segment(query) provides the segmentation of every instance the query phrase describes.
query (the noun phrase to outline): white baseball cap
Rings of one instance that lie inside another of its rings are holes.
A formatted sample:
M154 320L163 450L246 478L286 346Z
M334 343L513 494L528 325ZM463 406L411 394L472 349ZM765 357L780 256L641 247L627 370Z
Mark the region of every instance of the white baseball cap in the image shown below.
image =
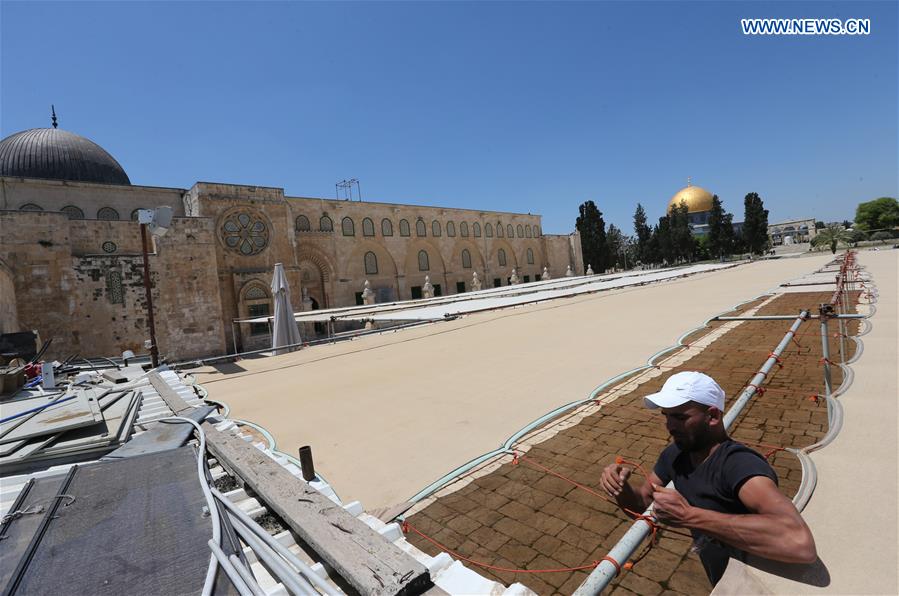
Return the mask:
M685 371L670 375L659 392L645 396L644 401L645 406L650 409L663 408L674 408L691 401L713 407L724 412L725 394L721 387L709 376L699 372Z

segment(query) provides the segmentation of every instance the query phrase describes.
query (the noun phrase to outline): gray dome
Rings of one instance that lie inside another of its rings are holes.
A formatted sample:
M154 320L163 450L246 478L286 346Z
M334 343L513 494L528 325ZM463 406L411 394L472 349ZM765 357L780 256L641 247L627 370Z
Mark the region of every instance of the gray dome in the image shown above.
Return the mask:
M110 154L97 144L88 139L67 131L53 128L36 128L13 134L0 141L0 175L14 177L52 179L122 185L130 185L130 180L121 166Z

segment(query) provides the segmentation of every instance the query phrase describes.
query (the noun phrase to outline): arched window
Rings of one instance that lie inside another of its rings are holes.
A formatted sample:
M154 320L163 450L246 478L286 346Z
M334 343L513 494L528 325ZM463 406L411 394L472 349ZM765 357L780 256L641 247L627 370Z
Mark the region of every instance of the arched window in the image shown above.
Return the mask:
M331 218L327 215L323 215L320 219L319 230L323 232L333 232L333 222Z
M471 257L470 253L468 249L463 249L461 255L463 268L472 268L471 261Z
M420 271L429 271L429 258L428 254L425 250L421 250L418 254L418 263Z
M364 269L366 274L378 274L377 255L373 252L370 251L365 253L364 258Z
M80 220L84 219L84 214L82 210L78 207L73 205L64 206L60 211L64 214L71 220Z
M496 233L497 237L501 238L504 237L504 230L503 226L500 221L496 226Z
M527 263L530 264L534 264L534 254L532 249L528 248L526 253L527 259Z
M416 222L416 235L419 237L425 237L427 233L426 226L423 220L419 218Z
M296 231L307 232L311 230L311 225L309 219L304 215L299 215L295 220L295 227Z
M491 223L487 223L486 225L485 223L485 233L486 237L491 238L494 236L493 227Z
M504 250L505 249L499 249L498 254L498 261L500 266L505 267L507 262L506 259L506 254Z
M355 236L354 224L353 220L349 216L342 218L342 234L345 236Z
M263 317L268 317L271 313L271 306L268 293L262 285L255 283L244 292L244 301L247 307L247 315L252 318ZM249 324L249 331L251 336L264 335L269 334L269 327L268 323L263 321Z
M540 232L538 227L537 225L533 225L533 236L536 237L534 238L539 237Z
M400 230L400 235L405 237L409 237L411 235L410 230L410 226L409 222L405 219L401 219L399 224Z
M43 211L42 207L36 204L30 203L23 205L19 208L22 211Z
M476 237L481 237L481 227L479 223L475 222L472 227L473 231L473 236Z
M245 296L245 300L251 300L268 299L268 294L262 286L258 285L253 285L246 291Z
M393 228L391 220L384 218L381 223L382 236L393 236Z
M531 238L532 236L532 230L530 226L526 225L525 228L525 235L527 238Z
M433 219L432 224L432 236L436 237L440 237L442 233L441 225L439 221Z
M514 232L513 228L511 224L508 224L506 229L507 231L507 237L512 238L514 238Z
M469 230L467 222L461 222L459 227L460 231L460 236L464 237L468 237L469 235Z
M363 236L375 236L375 230L373 222L370 218L363 218Z
M138 221L139 216L139 212L140 210L141 212L142 208L137 208L132 211L130 215L130 219L135 222Z
M447 235L451 237L455 237L456 235L456 230L455 225L453 221L449 221L446 225Z
M519 238L523 238L524 236L523 230L523 226L519 223L516 228L517 237Z
M102 207L97 213L97 219L102 220L112 221L116 221L120 219L119 214L116 210L110 207Z

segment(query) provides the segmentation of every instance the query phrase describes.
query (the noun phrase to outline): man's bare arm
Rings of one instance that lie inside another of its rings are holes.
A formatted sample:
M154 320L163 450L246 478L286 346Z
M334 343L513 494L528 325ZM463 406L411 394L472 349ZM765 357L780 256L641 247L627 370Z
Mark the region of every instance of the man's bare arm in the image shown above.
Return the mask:
M661 484L661 481L654 472L650 472L649 479L636 489L629 482L632 471L631 467L620 464L611 464L604 469L600 483L602 487L609 496L613 497L621 508L641 513L647 508L652 501L653 486Z
M657 488L653 494L656 513L660 520L676 525L698 530L727 544L751 554L778 561L793 563L813 563L817 558L816 548L811 532L791 501L782 494L771 479L763 476L756 476L746 481L740 489L738 498L752 512L748 514L726 514L690 506L680 494L671 489Z

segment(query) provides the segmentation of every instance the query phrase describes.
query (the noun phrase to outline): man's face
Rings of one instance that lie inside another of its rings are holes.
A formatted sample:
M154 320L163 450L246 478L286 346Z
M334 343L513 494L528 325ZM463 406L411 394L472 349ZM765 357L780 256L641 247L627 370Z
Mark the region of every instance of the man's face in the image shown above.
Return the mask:
M709 407L695 402L689 402L675 408L662 408L661 411L666 420L666 428L679 448L687 452L701 449L709 443L711 436L710 423L711 419Z

